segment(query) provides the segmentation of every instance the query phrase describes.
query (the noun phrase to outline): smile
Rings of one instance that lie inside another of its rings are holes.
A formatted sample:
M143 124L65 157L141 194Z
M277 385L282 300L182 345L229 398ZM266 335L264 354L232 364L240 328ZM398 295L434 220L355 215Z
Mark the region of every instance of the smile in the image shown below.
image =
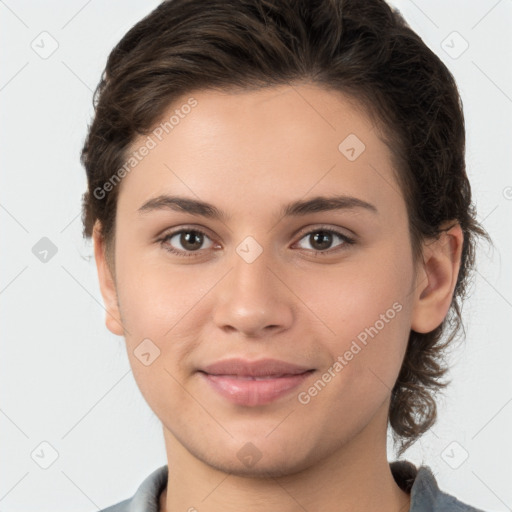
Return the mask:
M199 372L201 376L215 392L235 404L246 406L256 406L270 403L287 394L306 380L314 370L309 370L302 373L296 374L261 376L255 377L251 376L231 375L214 375L202 372Z

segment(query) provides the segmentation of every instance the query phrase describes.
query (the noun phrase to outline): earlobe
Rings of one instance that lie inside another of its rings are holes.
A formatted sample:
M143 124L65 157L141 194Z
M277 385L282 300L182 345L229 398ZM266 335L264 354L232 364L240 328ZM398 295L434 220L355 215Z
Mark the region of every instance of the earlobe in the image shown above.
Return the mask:
M424 256L421 270L418 274L416 284L411 329L419 333L427 333L432 331L440 325L446 316L452 301L454 291L458 276L463 244L463 233L459 223L451 221L446 223L442 226L443 231L437 240L424 242L423 251Z
M106 326L112 333L121 336L125 335L121 319L118 303L116 285L110 268L107 261L105 250L105 243L101 231L101 225L96 221L92 235L94 247L94 252L100 288L104 302L106 311Z

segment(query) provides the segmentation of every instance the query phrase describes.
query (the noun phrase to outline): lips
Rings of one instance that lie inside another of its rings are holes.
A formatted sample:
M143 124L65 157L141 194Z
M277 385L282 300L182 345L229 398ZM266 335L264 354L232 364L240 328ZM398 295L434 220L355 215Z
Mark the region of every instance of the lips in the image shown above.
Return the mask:
M284 361L275 359L263 359L255 361L251 361L238 358L233 358L211 364L201 369L205 373L212 375L226 375L251 378L280 377L287 375L297 375L313 369L309 367L298 365Z
M274 359L265 359L257 361L249 361L241 359L229 359L212 364L199 371L204 381L218 394L234 404L248 406L265 405L289 393L308 378L314 371L314 369Z

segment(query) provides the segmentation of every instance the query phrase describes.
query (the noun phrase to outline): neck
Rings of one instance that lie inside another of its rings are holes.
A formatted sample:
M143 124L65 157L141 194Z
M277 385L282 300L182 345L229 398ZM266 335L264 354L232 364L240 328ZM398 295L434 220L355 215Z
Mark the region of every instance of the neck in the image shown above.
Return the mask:
M351 439L349 443L342 444L331 452L329 456L297 472L276 476L246 476L222 471L191 454L164 426L164 432L169 470L167 487L160 497L160 512L192 511L227 512L243 510L247 512L266 512L271 509L286 512L294 512L306 510L322 510L326 512L408 512L410 507L410 495L399 488L392 475L386 453L386 431L377 417L373 422ZM387 406L377 413L387 422Z

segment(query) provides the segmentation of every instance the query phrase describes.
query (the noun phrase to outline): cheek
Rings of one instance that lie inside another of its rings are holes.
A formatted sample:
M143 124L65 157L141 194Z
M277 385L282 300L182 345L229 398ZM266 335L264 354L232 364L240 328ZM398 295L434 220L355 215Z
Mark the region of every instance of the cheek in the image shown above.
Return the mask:
M369 393L376 387L382 387L386 394L394 385L404 356L410 329L411 298L408 294L412 273L412 265L407 253L398 251L399 243L389 244L349 265L342 265L329 271L330 275L323 272L305 279L298 289L305 302L320 320L316 333L323 333L323 348L327 350L332 362L341 359L343 378L337 380L340 386L352 381ZM311 317L316 324L315 317Z
M332 282L326 289L330 290L327 298L321 299L319 294L312 294L311 287L307 299L310 304L325 304L319 315L335 334L322 327L324 334L319 349L327 351L331 362L319 372L318 380L309 388L303 389L299 401L310 416L320 418L325 414L326 438L339 436L339 425L355 433L361 425L365 425L389 396L398 376L405 352L410 328L410 304L403 298L407 291L407 280L389 265L384 272L380 263L374 266L367 264L361 272L355 270L344 275L337 286ZM406 274L406 261L403 267Z
M181 320L194 305L198 303L218 277L207 272L198 273L194 271L194 265L171 265L165 258L165 254L159 254L157 259L154 251L144 251L134 247L123 252L130 257L118 256L119 299L124 321L131 338L144 337L153 337L159 339L167 336L171 336L175 329L179 330L181 326Z
M208 290L207 283L200 286L192 284L190 270L187 274L168 267L161 267L145 263L134 260L124 262L119 269L119 285L118 289L121 312L127 332L125 336L127 353L135 380L143 396L157 416L162 417L168 408L182 410L188 404L181 385L185 374L181 372L181 365L197 344L198 337L193 332L198 327L197 316L201 309L197 306L201 298Z
M326 340L333 339L342 339L347 340L355 337L361 332L377 323L382 331L381 315L385 316L384 321L391 319L385 324L396 323L395 318L400 317L396 310L405 308L408 297L411 270L407 255L398 252L395 245L390 243L365 254L361 253L335 266L318 267L318 271L302 272L296 276L289 274L288 278L296 294L314 315L309 315L312 322L318 321Z

